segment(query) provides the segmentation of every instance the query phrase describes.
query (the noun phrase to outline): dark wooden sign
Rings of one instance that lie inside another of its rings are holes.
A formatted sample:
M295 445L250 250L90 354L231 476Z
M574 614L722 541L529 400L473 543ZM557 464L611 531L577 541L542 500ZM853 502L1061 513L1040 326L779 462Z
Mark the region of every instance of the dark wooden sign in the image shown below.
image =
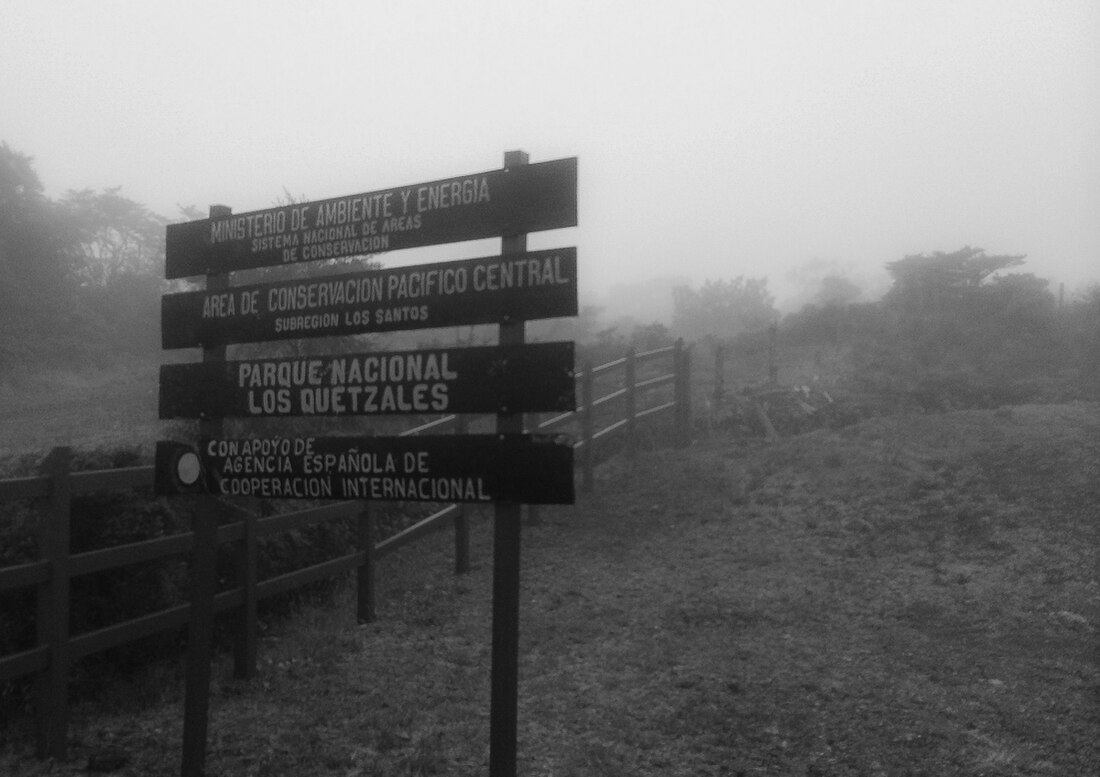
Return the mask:
M576 226L577 222L577 161L575 157L396 188L207 219L167 226L166 240L166 275L167 279L368 254L400 249Z
M365 353L164 365L160 369L159 418L195 418L322 416L352 416L390 414L476 413L514 413L575 410L574 345L571 341L507 346L496 346Z
M244 439L203 439L197 450L181 443L159 441L156 448L155 489L158 495L192 493L286 499L376 500L481 503L499 501L535 504L573 504L575 497L573 483L573 449L570 441L552 436L520 435L470 435L410 437L275 437Z
M162 344L165 349L313 337L494 323L577 315L577 249L565 248L491 257L234 287L221 291L195 291L162 296Z

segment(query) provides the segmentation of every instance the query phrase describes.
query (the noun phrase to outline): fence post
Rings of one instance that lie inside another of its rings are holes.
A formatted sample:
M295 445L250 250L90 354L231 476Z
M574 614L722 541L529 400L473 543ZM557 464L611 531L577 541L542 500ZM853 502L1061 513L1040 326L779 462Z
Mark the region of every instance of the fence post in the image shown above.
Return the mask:
M674 417L674 435L677 445L681 444L683 437L683 408L684 404L683 395L682 355L683 339L677 339L674 344L672 355L672 367L674 376L673 383Z
M249 513L243 520L243 537L237 548L236 564L238 571L238 582L242 589L242 604L237 626L234 661L234 676L239 679L249 679L255 676L257 652L258 610L257 582L258 566L257 516Z
M376 619L375 518L369 503L365 503L357 518L357 532L360 551L363 555L363 563L357 568L357 620L359 624L373 623Z
M690 444L691 436L690 377L690 347L684 345L682 339L678 339L674 348L675 398L676 436L679 447L684 447Z
M777 342L778 328L778 324L773 322L769 329L769 343L768 354L769 364L768 368L769 374L768 381L770 385L774 386L778 384Z
M684 414L684 445L690 445L692 441L692 433L693 415L691 382L692 356L693 347L689 344L683 349L682 358Z
M496 501L494 505L494 533L492 603L492 649L491 660L489 777L516 777L516 759L518 703L518 659L520 591L520 566L522 506L518 503ZM520 318L503 320L498 327L498 344L503 345L522 345L525 341L525 320ZM509 409L497 415L496 430L498 435L520 434L524 431L524 416ZM520 254L527 250L527 234L501 234L501 255ZM511 151L504 154L505 170L528 164L528 155L521 151Z
M454 572L456 576L469 573L469 528L466 504L458 503L454 522L455 564ZM459 416L456 422L455 433L461 436L467 434L467 422L464 416Z
M715 383L713 399L716 407L720 405L724 397L724 346L720 343L716 345L715 354L715 365L714 369L715 375Z
M627 454L632 458L636 457L637 451L636 426L636 410L637 406L636 383L636 348L630 347L626 355L625 368L625 410L627 438Z
M37 614L37 644L49 646L49 665L38 679L36 704L39 757L63 760L66 752L68 687L68 656L67 643L69 635L70 603L69 563L71 514L71 486L70 482L71 450L67 447L55 447L42 463L41 472L50 478L51 484L48 508L42 519L39 536L40 556L51 563L50 580L39 588Z
M202 777L204 771L209 714L211 664L213 651L214 603L217 587L218 524L222 507L215 495L203 495L198 500L193 529L194 547L191 587L191 601L187 648L181 770L182 777ZM224 427L221 419L200 419L200 437L221 438ZM229 289L229 275L224 273L206 275L206 292L223 291ZM226 359L226 345L203 347L202 358L203 363L223 363ZM226 206L214 205L208 210L211 218L227 217L233 212Z
M582 400L583 404L582 427L582 491L591 493L593 486L593 465L594 461L593 440L594 417L593 400L594 394L592 364L589 362L585 364L582 383Z

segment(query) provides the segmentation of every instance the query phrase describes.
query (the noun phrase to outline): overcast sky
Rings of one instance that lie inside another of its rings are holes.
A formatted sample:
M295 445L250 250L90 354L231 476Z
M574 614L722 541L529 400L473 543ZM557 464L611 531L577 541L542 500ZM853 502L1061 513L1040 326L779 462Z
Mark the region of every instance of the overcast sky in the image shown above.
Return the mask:
M286 193L315 200L500 168L504 150L524 149L534 161L579 156L580 227L531 239L531 247L578 245L582 293L670 274L693 280L765 276L783 303L801 290L793 278L842 271L865 287L886 284L883 263L911 254L979 245L991 253L1028 254L1023 270L1075 288L1100 279L1100 3L1095 0L951 0L943 2L741 2L737 0L492 2L146 2L40 0L7 4L0 27L0 140L31 157L49 195L57 198L69 189L114 187L166 217L178 217L178 205L228 204L239 212L269 207ZM497 247L483 242L430 251L432 259L486 255ZM421 260L423 253L385 257L390 267Z

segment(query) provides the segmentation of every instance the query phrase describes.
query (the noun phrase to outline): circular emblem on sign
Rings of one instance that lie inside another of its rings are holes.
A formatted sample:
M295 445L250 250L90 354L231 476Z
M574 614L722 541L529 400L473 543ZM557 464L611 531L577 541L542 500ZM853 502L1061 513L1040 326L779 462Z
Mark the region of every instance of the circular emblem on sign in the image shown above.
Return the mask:
M194 485L198 481L201 474L201 464L198 456L192 452L186 452L180 456L176 466L178 479L183 485L188 486Z

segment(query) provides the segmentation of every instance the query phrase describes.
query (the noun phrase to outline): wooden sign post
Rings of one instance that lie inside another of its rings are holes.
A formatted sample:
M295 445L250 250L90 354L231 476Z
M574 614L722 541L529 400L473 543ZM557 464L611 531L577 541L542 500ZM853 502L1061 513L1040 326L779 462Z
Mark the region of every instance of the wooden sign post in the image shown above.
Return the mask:
M185 702L181 769L183 777L200 777L204 774L205 752L209 714L210 676L213 645L214 617L214 600L216 593L217 573L216 569L218 516L220 507L215 496L205 495L199 501L194 520L194 550L191 574L191 615L188 628L185 687ZM202 349L202 364L217 366L225 361L226 348L223 344ZM224 293L229 286L228 275L219 274L206 277L206 292L210 294ZM223 425L219 418L201 420L200 433L204 435L220 435ZM227 216L231 212L226 206L211 206L210 218Z
M493 611L490 722L490 777L512 777L516 774L518 677L518 643L520 587L521 507L519 503L498 503L494 509ZM517 319L500 324L498 342L503 346L519 346L525 342L525 320ZM497 415L497 430L499 434L515 434L523 432L523 415L514 411ZM527 234L516 234L503 236L501 253L505 257L526 251ZM516 151L505 153L504 164L506 169L526 165L529 161L526 153Z
M524 152L507 152L502 170L235 215L225 206L212 206L209 218L167 227L166 278L206 275L206 289L165 295L162 300L162 342L164 349L202 347L202 362L161 367L159 417L200 419L198 442L158 441L155 470L157 494L200 494L196 524L181 773L186 777L203 775L208 718L217 550L217 519L224 497L493 503L495 512L490 747L490 775L512 777L516 769L520 533L522 504L573 504L573 444L551 436L523 434L523 413L576 409L573 343L525 343L525 321L578 314L576 248L527 252L526 233L577 225L577 159L530 164ZM496 434L429 437L348 437L294 436L225 438L221 419L433 413L496 413ZM226 360L226 344L257 342L479 324L499 324L498 346ZM231 285L230 272L496 236L503 237L500 256L250 285Z

